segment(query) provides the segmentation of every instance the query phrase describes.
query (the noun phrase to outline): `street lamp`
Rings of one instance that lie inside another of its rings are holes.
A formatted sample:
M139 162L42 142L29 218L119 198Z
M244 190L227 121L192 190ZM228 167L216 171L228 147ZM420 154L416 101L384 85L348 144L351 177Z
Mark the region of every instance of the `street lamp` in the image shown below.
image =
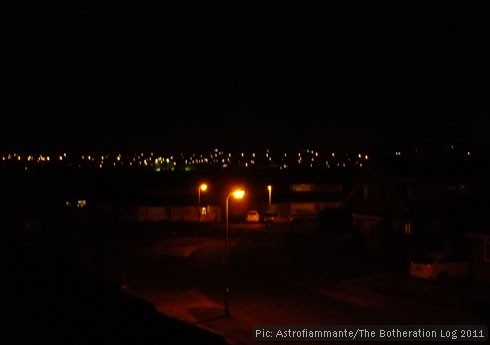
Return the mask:
M230 291L229 284L229 215L228 208L229 198L233 196L236 199L242 199L245 194L245 190L238 189L229 193L226 198L225 207L225 219L226 217L225 224L225 254L224 258L225 270L225 316L229 317L229 295Z
M271 206L271 197L272 187L273 186L269 185L267 187L269 195L269 209Z
M202 183L204 184L199 185L198 190L198 209L199 221L201 218L201 191L206 191L208 186L207 185L207 184Z

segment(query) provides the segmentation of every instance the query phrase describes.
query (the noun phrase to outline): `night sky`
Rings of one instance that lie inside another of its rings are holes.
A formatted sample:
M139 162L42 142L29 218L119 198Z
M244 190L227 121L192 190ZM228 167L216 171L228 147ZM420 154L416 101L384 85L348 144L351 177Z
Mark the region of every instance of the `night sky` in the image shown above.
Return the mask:
M177 149L270 147L386 144L404 142L467 141L489 143L488 71L489 47L485 11L456 2L445 2L435 6L422 1L396 2L365 1L360 4L347 1L135 1L132 5L121 2L78 1L13 2L4 13L0 89L0 110L2 118L0 149Z

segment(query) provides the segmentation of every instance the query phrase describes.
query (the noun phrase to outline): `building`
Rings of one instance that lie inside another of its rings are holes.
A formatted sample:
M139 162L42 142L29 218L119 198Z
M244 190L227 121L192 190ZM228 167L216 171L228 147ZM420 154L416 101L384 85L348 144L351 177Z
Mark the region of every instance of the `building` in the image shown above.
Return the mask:
M467 234L470 246L471 273L473 278L478 281L483 281L490 284L490 231L475 231Z
M402 166L383 166L371 164L363 172L354 186L346 202L346 207L351 215L353 229L360 234L372 254L376 254L383 250L387 250L386 246L402 245L406 255L429 248L434 249L461 250L465 230L465 223L470 216L472 211L481 201L478 194L480 181L463 174L453 174L449 171L445 174L429 169L415 171ZM384 241L389 237L391 241Z

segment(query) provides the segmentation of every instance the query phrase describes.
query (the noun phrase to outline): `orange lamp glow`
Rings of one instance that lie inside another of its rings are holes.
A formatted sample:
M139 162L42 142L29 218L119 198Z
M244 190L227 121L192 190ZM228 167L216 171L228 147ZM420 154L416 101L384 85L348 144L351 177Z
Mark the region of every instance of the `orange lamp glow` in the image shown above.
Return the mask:
M243 190L236 190L232 192L232 196L236 199L242 199L244 197L245 193L245 191Z

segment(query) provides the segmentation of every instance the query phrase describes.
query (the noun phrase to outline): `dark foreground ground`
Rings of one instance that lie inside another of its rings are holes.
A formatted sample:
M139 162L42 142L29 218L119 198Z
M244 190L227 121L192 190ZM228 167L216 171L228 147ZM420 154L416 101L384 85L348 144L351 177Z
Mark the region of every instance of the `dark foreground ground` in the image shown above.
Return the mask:
M126 286L128 293L153 303L157 309L163 313L222 334L232 344L256 344L251 335L254 326L263 325L461 325L488 324L487 304L476 298L474 291L467 286L448 285L440 286L410 278L405 269L389 264L377 263L356 254L357 250L339 242L335 237L319 233L315 226L276 227L267 228L262 224L230 224L230 262L229 273L231 317L224 317L224 284L226 275L223 264L224 242L224 227L219 225L206 227L183 223L130 227L125 235L116 240L101 241L84 249L85 264L102 277Z
M182 223L174 223L165 225L120 227L113 224L91 224L87 227L66 222L32 231L1 231L2 313L4 343L15 344L223 344L253 344L251 332L253 326L280 324L360 324L488 324L488 306L473 298L474 292L457 290L455 295L447 286L439 288L430 284L421 284L408 278L405 273L387 265L376 265L353 255L356 251L318 233L315 227L286 227L266 228L262 225L230 224L231 269L231 319L223 318L223 225L205 227Z
M2 331L0 342L7 344L188 344L225 344L222 337L212 333L159 313L152 304L126 294L116 285L99 279L79 266L76 256L77 245L61 235L53 236L44 234L43 237L3 231L1 240L2 304Z

